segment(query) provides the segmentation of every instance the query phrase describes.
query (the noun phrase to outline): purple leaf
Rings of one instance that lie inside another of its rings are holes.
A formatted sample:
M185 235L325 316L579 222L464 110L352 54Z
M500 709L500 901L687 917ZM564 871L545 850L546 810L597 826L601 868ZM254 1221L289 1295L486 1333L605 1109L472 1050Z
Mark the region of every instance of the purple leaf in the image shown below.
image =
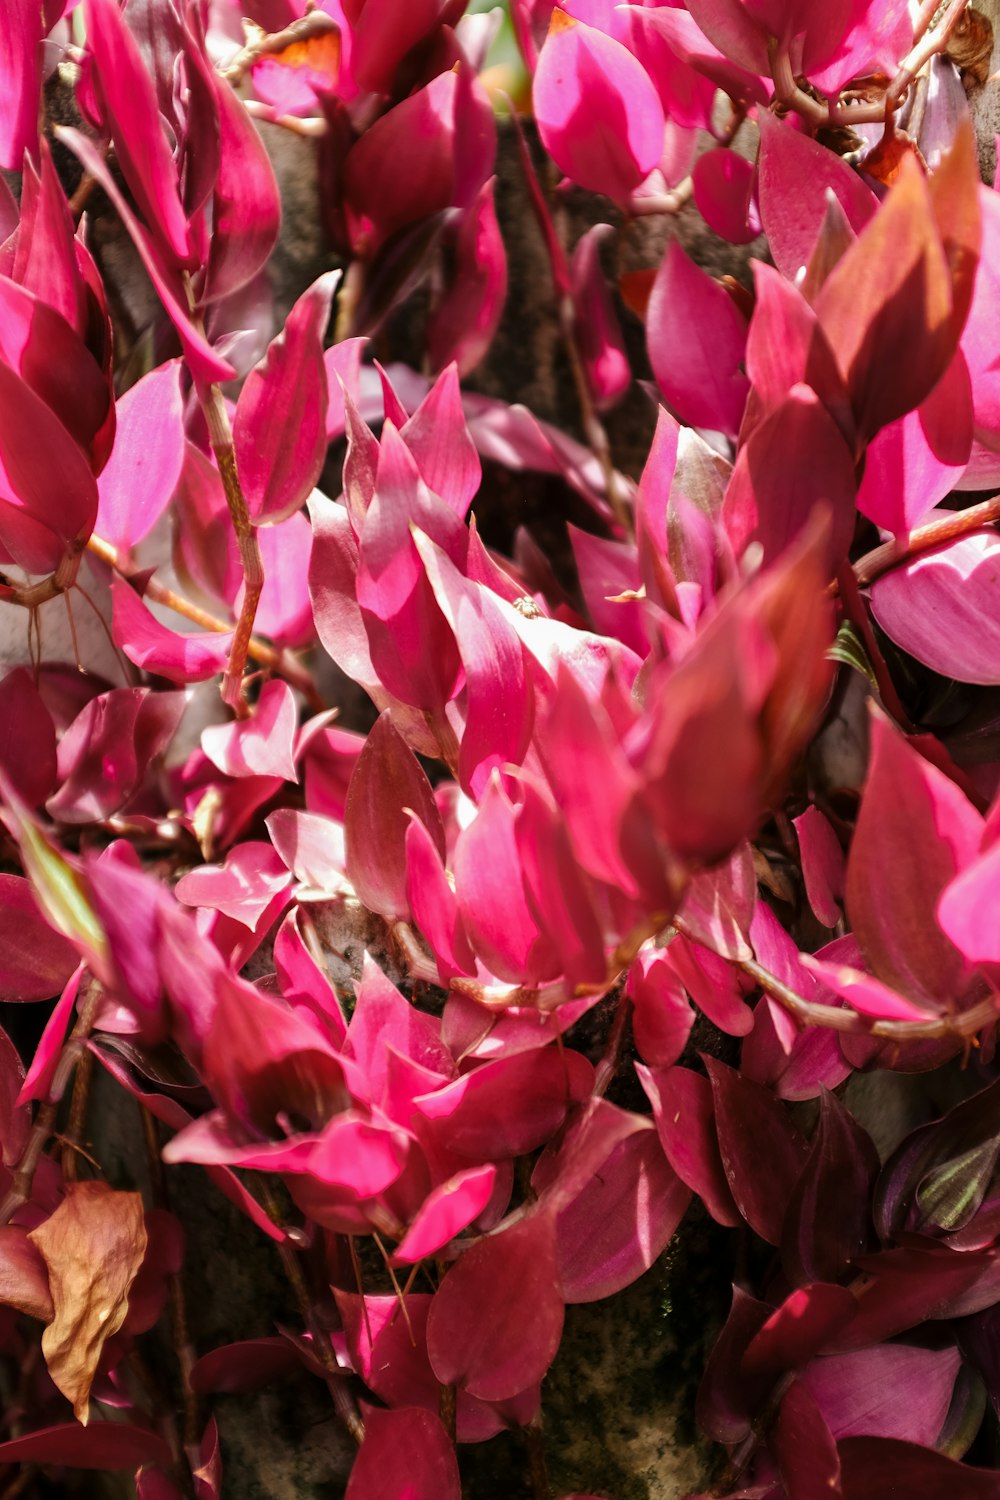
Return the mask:
M876 1437L859 1436L846 1438L838 1443L844 1500L883 1500L896 1489L902 1494L919 1495L920 1500L997 1500L1000 1495L1000 1473L970 1467L916 1443Z
M114 1421L103 1421L84 1426L76 1422L42 1428L0 1444L0 1464L29 1463L49 1467L68 1467L111 1471L133 1469L140 1464L155 1463L169 1468L172 1461L169 1446L163 1438L151 1430L129 1423Z
M60 993L79 964L79 955L75 946L51 927L41 914L28 880L14 874L0 874L0 995L6 1003L48 999Z
M775 1245L780 1244L785 1207L803 1170L809 1147L793 1124L787 1108L768 1090L717 1060L705 1056L704 1060L712 1085L719 1146L729 1186L741 1214L760 1237Z
M512 1397L543 1378L556 1353L563 1328L564 1305L560 1287L554 1214L537 1209L516 1223L475 1243L447 1273L435 1295L428 1319L428 1351L433 1371L442 1384L453 1384L487 1401Z
M804 1170L792 1192L785 1216L781 1245L783 1265L794 1281L838 1281L845 1275L853 1261L871 1247L873 1239L870 1200L879 1169L878 1154L868 1134L857 1124L837 1096L824 1089L820 1102L820 1118Z

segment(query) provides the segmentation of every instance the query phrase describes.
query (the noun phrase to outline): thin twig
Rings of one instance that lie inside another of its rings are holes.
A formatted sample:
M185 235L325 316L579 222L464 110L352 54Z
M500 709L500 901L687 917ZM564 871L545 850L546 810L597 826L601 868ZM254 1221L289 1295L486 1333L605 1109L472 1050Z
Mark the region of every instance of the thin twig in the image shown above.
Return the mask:
M976 505L940 517L867 553L854 566L854 574L859 587L866 587L879 577L919 554L982 529L994 522L1000 521L1000 494Z
M251 634L247 648L247 655L258 664L281 676L305 696L311 708L318 711L326 707L310 675L287 650L279 650ZM207 611L153 577L144 583L144 595L204 629L218 633L232 631L232 624ZM87 548L127 580L138 577L142 571L120 557L115 547L95 533L88 541Z
M962 1012L935 1017L919 1022L898 1021L870 1018L852 1010L807 1000L776 976L751 959L729 961L754 980L762 991L780 1004L801 1024L820 1026L847 1034L881 1037L901 1043L949 1037L969 1038L1000 1019L1000 999L992 996ZM700 941L682 919L675 917L672 924L675 931L695 941Z
M529 1473L533 1500L550 1500L551 1493L546 1458L543 1431L539 1414L521 1430L527 1452Z
M184 1422L183 1440L185 1451L190 1456L198 1454L201 1429L199 1401L191 1382L191 1375L196 1359L187 1312L187 1301L182 1275L178 1272L167 1277L172 1338L179 1373ZM145 1106L137 1101L143 1131L153 1206L169 1212L171 1207L169 1189L161 1153L161 1143L155 1118Z
M344 1372L338 1364L328 1333L317 1315L296 1249L286 1240L276 1246L289 1284L295 1296L304 1325L311 1335L315 1351L326 1372L327 1383L337 1415L359 1447L364 1438L364 1424L347 1384ZM280 1224L281 1216L277 1200L269 1183L263 1176L260 1180L260 1197L265 1210L275 1223Z
M76 1181L79 1169L79 1157L85 1137L86 1119L94 1061L93 1055L88 1048L84 1048L79 1058L74 1077L68 1124L62 1138L62 1169L64 1178L68 1181Z

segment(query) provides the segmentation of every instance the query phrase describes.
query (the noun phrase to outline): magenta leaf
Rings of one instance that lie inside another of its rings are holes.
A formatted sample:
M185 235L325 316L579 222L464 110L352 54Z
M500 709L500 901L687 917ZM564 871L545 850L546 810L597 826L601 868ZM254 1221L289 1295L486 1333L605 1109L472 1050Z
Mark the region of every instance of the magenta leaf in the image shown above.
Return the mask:
M700 156L693 172L694 194L699 210L709 227L732 244L749 244L761 231L761 221L756 199L756 173L753 164L730 149L714 148Z
M543 1144L562 1124L570 1107L587 1097L593 1084L593 1067L580 1053L549 1046L484 1063L446 1086L415 1099L418 1110L435 1128L442 1142L460 1156L481 1161L521 1156Z
M1000 1497L1000 1473L969 1467L928 1447L912 1442L880 1437L858 1436L842 1439L838 1444L844 1500L881 1500L895 1488L905 1487L907 1492L919 1496L923 1500L994 1500Z
M369 909L394 920L406 919L411 915L406 893L407 876L406 841L409 808L432 834L439 853L444 858L444 837L439 813L426 775L395 727L389 710L382 714L369 735L357 761L348 792L344 820L348 873L360 899Z
M817 807L812 805L792 821L798 841L805 890L811 908L818 921L828 928L834 928L841 917L840 904L843 898L845 867L843 850L829 821Z
M390 1495L421 1500L460 1500L461 1490L458 1465L453 1446L444 1425L434 1413L415 1407L403 1407L388 1411L364 1405L365 1440L351 1470L344 1500L382 1500Z
M571 289L576 320L576 336L589 387L598 410L613 406L627 391L632 377L621 328L600 260L600 244L613 232L610 225L596 225L579 238L574 248L570 267Z
M636 1068L640 1082L650 1101L660 1142L669 1162L682 1180L700 1197L716 1222L732 1227L739 1223L739 1214L724 1171L715 1124L711 1084L703 1076L685 1067L649 1068L637 1063Z
M426 336L431 368L439 371L453 360L462 376L473 369L486 354L502 314L507 292L507 257L496 216L494 200L495 179L491 178L482 187L475 202L463 211L455 229L447 231L452 248L453 275L430 315Z
M117 423L114 448L99 480L99 507L95 528L103 538L126 553L144 539L153 528L174 495L184 460L185 446L179 361L171 361L146 375L122 397L116 405Z
M92 698L62 736L58 752L59 790L48 800L47 809L56 820L69 823L85 823L103 819L122 808L142 786L153 762L161 755L177 731L187 702L182 693L155 693L147 688L120 688Z
M214 186L212 230L203 297L208 302L225 297L249 283L266 263L278 237L281 209L278 187L265 147L242 101L227 81L211 69L220 135L220 162Z
M761 149L758 169L760 214L775 264L783 276L793 281L801 267L808 265L820 231L830 192L837 199L852 228L859 233L874 215L879 203L873 192L854 171L833 152L789 123L781 123L769 112L761 111Z
M394 1259L397 1263L406 1264L434 1254L474 1221L486 1207L492 1194L497 1172L492 1163L463 1170L436 1187L428 1196L410 1225L406 1235L397 1248Z
M637 59L613 38L556 10L538 61L532 89L534 113L543 143L560 169L580 186L623 204L660 161L664 142L664 115L656 89Z
M660 389L683 422L733 435L738 431L748 388L746 377L740 368L745 358L747 332L745 321L727 291L689 259L676 240L671 240L654 283L647 312L647 341L653 370ZM676 348L685 348L685 360L676 360Z
M950 779L922 758L882 717L872 722L872 756L866 788L851 847L846 886L847 910L861 947L881 978L921 1004L953 1004L964 988L967 973L964 958L936 924L938 897L956 874L976 857L982 831L982 818Z
M633 1032L637 1050L645 1062L660 1067L669 1066L678 1060L690 1034L695 1017L680 979L664 951L644 947L629 972L626 991L632 1002Z
M1000 682L1000 632L996 608L998 539L993 529L979 531L922 554L877 580L872 589L872 609L879 624L893 640L923 664L959 681L988 684Z
M231 632L216 634L201 632L179 633L164 625L152 614L129 584L115 575L112 581L112 630L115 642L135 664L177 683L201 681L223 671L228 658L232 636Z
M815 1400L799 1381L794 1381L782 1398L777 1421L769 1439L769 1445L778 1465L790 1500L844 1500L840 1482L840 1466L835 1442Z
M60 993L79 963L79 955L74 945L49 925L39 909L29 881L20 876L0 873L0 994L6 1003L48 999Z
M76 1422L38 1429L0 1444L0 1464L29 1463L45 1466L70 1466L78 1468L114 1471L134 1468L143 1463L158 1463L169 1469L171 1462L170 1449L165 1440L152 1430L129 1423L117 1421L99 1421L85 1427Z
M444 1384L456 1385L483 1400L504 1400L542 1379L554 1357L560 1340L564 1318L564 1304L560 1289L556 1231L553 1213L538 1209L518 1222L476 1242L444 1277L431 1306L427 1328L428 1352L435 1375Z
M0 167L8 171L20 171L25 152L34 152L38 137L38 111L42 80L42 43L45 29L41 8L32 0L14 0L7 13L0 40Z
M866 1435L933 1445L945 1422L962 1356L955 1347L931 1350L896 1343L860 1350L848 1354L823 1356L811 1363L799 1378L818 1404L835 1438Z
M28 669L21 666L6 673L0 682L0 766L17 792L29 807L38 807L54 789L57 775L55 726Z
M412 814L405 838L407 877L406 892L415 922L430 946L435 958L442 985L455 975L469 976L475 973L475 961L458 908L455 892L448 879L441 856L433 838L419 818Z
M275 776L294 783L298 780L293 752L297 728L297 710L291 690L284 682L276 680L264 684L251 717L225 724L211 726L202 732L202 747L207 757L227 776Z
M97 89L115 141L116 158L149 226L176 264L186 264L192 252L187 220L179 197L177 172L162 125L155 90L138 47L115 0L84 0L87 42L97 73Z
M796 1281L839 1281L856 1258L871 1249L874 1237L869 1204L879 1169L878 1154L869 1136L853 1118L836 1095L824 1089L820 1101L820 1116L804 1171L792 1191L785 1216L781 1247L786 1272Z
M258 524L272 524L291 515L304 504L318 480L326 448L327 387L322 345L339 273L331 272L323 274L295 303L280 334L271 343L264 358L247 377L239 397L233 427L238 472L252 518Z

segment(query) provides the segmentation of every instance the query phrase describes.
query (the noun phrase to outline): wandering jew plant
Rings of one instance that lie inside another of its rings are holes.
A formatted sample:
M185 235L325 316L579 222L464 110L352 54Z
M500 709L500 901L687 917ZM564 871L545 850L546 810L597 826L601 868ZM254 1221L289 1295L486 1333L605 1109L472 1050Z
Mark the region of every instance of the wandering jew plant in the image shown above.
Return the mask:
M449 0L11 0L0 50L0 943L0 1493L53 1494L79 1470L128 1470L139 1500L227 1495L215 1399L305 1372L356 1446L346 1500L461 1500L458 1448L519 1431L535 1500L552 1500L544 1462L545 1385L571 1304L616 1299L699 1214L741 1239L738 1279L702 1376L694 1415L717 1454L704 1494L771 1500L1000 1497L1000 1072L1000 539L1000 195L982 182L966 99L988 70L990 23L963 0L649 0L510 0L519 64L492 62L493 21ZM475 384L501 320L509 276L497 182L498 137L508 142L544 252L579 428L568 433ZM266 1338L209 1342L186 1309L193 1271L172 1186L179 1164L197 1164L288 1274L297 1322L275 1307ZM282 197L257 121L312 143L328 269L280 308L265 273L282 230ZM522 534L509 557L475 516L484 465L545 473L586 519L557 557ZM98 226L112 219L130 243L154 307L140 338L125 318ZM691 203L716 243L752 247L745 279L710 276L672 234L676 214ZM107 1093L148 1156L141 1181L107 1169ZM626 473L608 431L645 381L645 463ZM900 1073L923 1077L912 1119L886 1138L876 1101ZM666 226L640 269L608 272L638 222ZM414 367L374 360L404 324ZM565 204L595 209L582 233Z

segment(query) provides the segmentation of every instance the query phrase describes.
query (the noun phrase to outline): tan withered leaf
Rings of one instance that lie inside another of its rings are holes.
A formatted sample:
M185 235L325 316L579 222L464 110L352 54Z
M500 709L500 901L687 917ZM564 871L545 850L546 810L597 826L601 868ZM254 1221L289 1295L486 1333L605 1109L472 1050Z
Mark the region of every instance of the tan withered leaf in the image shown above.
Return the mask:
M53 1382L72 1403L75 1416L85 1426L89 1415L89 1396L105 1341L121 1327L128 1309L128 1293L145 1256L147 1238L140 1194L117 1191L98 1181L71 1183L61 1206L29 1236L46 1262L55 1315L42 1334L42 1350Z

